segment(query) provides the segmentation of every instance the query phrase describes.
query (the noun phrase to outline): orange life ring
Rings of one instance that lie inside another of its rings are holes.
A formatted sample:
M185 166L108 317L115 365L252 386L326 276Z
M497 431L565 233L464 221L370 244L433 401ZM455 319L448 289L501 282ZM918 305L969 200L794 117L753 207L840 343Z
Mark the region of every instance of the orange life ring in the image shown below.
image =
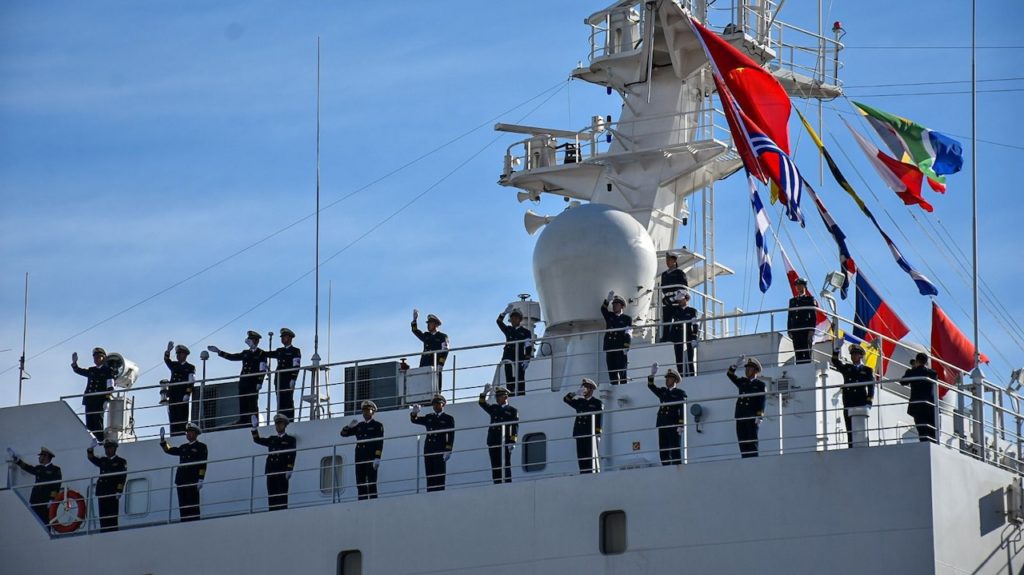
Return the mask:
M81 525L87 514L87 505L82 495L76 491L69 489L59 491L50 503L48 515L50 520L50 525L54 532L61 534L66 534L76 531ZM68 513L60 513L62 505L68 511L73 506L77 509L70 515L74 518L67 522Z

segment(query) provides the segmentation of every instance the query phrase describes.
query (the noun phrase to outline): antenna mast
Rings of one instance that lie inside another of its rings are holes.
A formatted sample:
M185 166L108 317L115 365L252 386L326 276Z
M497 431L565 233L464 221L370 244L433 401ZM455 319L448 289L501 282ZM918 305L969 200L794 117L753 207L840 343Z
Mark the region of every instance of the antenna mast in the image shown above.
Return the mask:
M22 405L23 382L31 377L25 372L26 355L27 333L28 297L29 274L27 271L25 275L24 300L23 319L23 332L22 353L19 362L19 377L18 400L18 405Z
M312 368L310 403L310 419L319 419L322 411L322 397L320 391L320 357L318 352L319 346L319 271L320 207L320 39L318 35L316 45L317 54L316 77L316 202L315 225L315 308L314 331L314 353L311 359Z

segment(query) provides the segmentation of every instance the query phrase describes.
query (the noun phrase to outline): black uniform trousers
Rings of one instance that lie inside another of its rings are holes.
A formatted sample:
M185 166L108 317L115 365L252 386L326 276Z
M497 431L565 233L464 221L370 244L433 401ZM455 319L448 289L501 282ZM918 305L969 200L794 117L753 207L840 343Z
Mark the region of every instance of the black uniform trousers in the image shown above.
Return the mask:
M100 528L101 532L114 531L118 531L118 519L120 507L116 491L112 493L97 493Z
M677 426L658 427L659 449L659 454L662 465L677 465L682 463L681 444L681 437L678 432Z
M378 478L378 470L374 468L372 459L367 461L358 461L355 465L355 469L358 497L359 500L372 499L378 498L377 482Z
M935 406L929 403L911 403L908 410L909 414L913 417L920 441L937 443L937 433L935 415Z
M504 370L506 386L512 396L525 395L525 375L526 363L521 361L519 362L512 360L504 365Z
M280 375L277 380L277 412L287 416L290 420L294 420L294 391L297 378L294 374L289 373Z
M584 436L582 437L576 437L576 448L579 471L582 474L594 473L594 444L595 440L593 436Z
M188 485L178 485L177 490L179 509L179 514L181 522L196 521L200 519L200 503L199 488L194 484Z
M796 363L800 364L811 362L811 342L814 329L802 329L790 331L789 333L793 346L796 358Z
M446 462L444 459L444 452L436 453L424 453L424 463L427 486L427 491L441 491L445 490L446 476Z
M266 474L266 485L268 496L268 502L269 510L274 511L288 508L289 480L286 472L272 472Z
M627 353L623 350L616 350L614 351L606 351L606 363L609 375L609 380L612 385L627 384L627 374L626 370L628 366Z
M259 411L258 401L259 397L258 392L258 386L265 376L261 374L259 375L252 375L242 376L239 381L239 415L238 426L249 427L250 425L251 416L258 415Z
M758 457L758 435L759 427L755 417L736 418L736 434L740 452L742 458L754 457Z
M183 398L178 401L173 401L168 404L168 417L171 436L181 436L185 434L185 426L189 418L189 402Z
M44 525L49 525L50 521L49 514L49 509L50 501L48 500L41 502L32 502L30 507Z
M507 445L494 445L488 447L489 456L492 469L492 479L494 484L507 483L511 483L511 457L512 449Z
M102 442L104 438L104 415L103 411L106 397L86 397L83 401L85 412L85 417L86 427L98 441Z

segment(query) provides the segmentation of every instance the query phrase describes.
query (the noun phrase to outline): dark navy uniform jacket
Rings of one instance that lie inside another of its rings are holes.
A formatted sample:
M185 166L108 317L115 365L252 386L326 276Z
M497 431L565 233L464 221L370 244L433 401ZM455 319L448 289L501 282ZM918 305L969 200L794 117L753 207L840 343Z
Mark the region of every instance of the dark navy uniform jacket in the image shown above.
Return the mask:
M191 443L186 442L179 447L173 447L165 441L160 444L166 454L179 456L179 465L176 471L175 480L175 485L185 485L194 484L205 477L208 457L208 450L205 444L197 440Z
M505 336L507 342L503 349L502 360L522 361L528 359L527 345L532 337L531 331L521 324L517 327L505 324L503 320L504 314L495 321Z
M194 365L188 362L170 361L169 354L165 353L164 361L171 373L168 389L168 399L175 403L183 401L186 395L190 395L193 391L193 384L190 380L190 376L194 376L196 369Z
M605 321L607 330L613 330L605 332L603 342L603 349L606 351L617 351L629 348L631 341L631 334L632 318L623 313L617 315L613 312L609 310L609 304L606 300L601 307L601 311Z
M682 402L687 398L686 392L678 387L670 389L666 387L659 387L655 385L653 376L648 377L647 387L659 398L662 405L658 409L656 424L659 427L682 425L684 421L683 414L683 410L684 406Z
M840 360L838 354L833 354L831 361L832 365L843 375L844 384L870 382L870 385L852 386L842 388L842 396L844 407L859 407L872 404L874 395L874 373L872 369L864 364L856 365L852 363L845 363Z
M692 323L685 324L685 341L694 341L700 338L701 324L695 321ZM684 321L696 320L697 316L697 309L687 306L680 309L677 313L677 320Z
M764 382L757 378L752 379L737 376L734 369L730 368L727 372L727 376L737 388L739 393L734 410L734 418L748 418L763 415L766 403L766 387Z
M455 422L453 417L443 412L438 414L432 412L422 416L410 414L412 423L425 426L428 433L424 445L424 454L431 454L451 451L454 443L454 432Z
M792 331L802 329L813 329L816 325L816 318L817 312L813 309L793 309L811 306L817 307L817 303L814 297L808 293L807 295L794 297L789 300L789 308L792 310L788 313L787 324L787 330Z
M516 408L507 403L503 406L496 404L487 404L486 394L480 394L479 401L480 407L489 414L491 426L488 430L486 442L487 446L496 446L505 443L513 443L517 440L518 432L518 412ZM505 433L503 438L502 433L503 428Z
M415 322L411 322L412 332L423 344L423 349L424 353L420 358L420 367L434 366L434 360L435 354L430 352L438 352L436 355L438 366L443 366L448 355L449 340L447 335L439 331L433 333L420 331Z
M83 368L76 366L72 366L73 371L77 374L87 378L87 384L84 393L89 394L101 392L112 392L113 389L110 383L114 376L112 371L106 364L98 366L94 366L87 368ZM84 404L90 401L103 401L111 399L111 395L108 393L106 396L100 395L83 397L82 402Z
M917 366L907 370L900 383L905 386L910 386L910 397L907 412L912 415L914 410L920 410L925 409L934 410L936 403L935 390L938 377L935 371L925 366Z
M264 438L259 436L257 431L253 428L253 441L258 444L267 447L269 451L265 464L265 474L293 471L296 456L296 438L286 433L280 435L276 434Z
M677 304L673 297L676 291L687 288L688 284L685 274L679 267L661 272L661 283L662 303L666 306L676 306Z
M110 495L123 493L126 481L127 473L127 463L125 459L116 455L113 457L96 457L91 450L86 453L89 461L98 467L100 471L100 476L97 481L96 486L96 491L98 495Z
M19 459L16 464L22 469L35 477L35 483L30 494L30 503L33 504L45 503L52 500L59 493L62 476L61 468L51 463L47 465L30 465Z
M233 353L221 351L218 355L223 358L233 361L242 361L241 375L245 376L249 374L257 374L266 369L266 364L269 353L259 348L254 349L246 349L238 353Z
M355 436L357 440L355 451L356 462L365 462L381 458L384 442L384 425L374 419L359 421L355 427L346 427L341 430L341 437Z
M573 432L573 437L583 437L601 433L603 417L602 413L603 407L602 401L593 395L588 399L581 397L575 397L570 393L563 398L564 402L574 408L579 415L574 419Z
M277 359L277 370L290 370L301 366L301 350L293 345L286 347L280 347L275 350L267 352L267 357ZM277 373L277 381L294 381L298 378L299 370Z

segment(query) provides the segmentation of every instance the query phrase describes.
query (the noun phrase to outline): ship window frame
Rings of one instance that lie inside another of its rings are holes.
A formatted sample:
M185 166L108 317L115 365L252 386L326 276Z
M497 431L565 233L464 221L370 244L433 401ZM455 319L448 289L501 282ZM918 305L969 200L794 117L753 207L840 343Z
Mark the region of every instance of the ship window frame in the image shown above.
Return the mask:
M623 554L628 548L628 526L626 512L622 510L610 510L601 513L599 520L599 548L602 555L616 555Z
M335 454L322 457L320 461L319 489L321 496L327 497L340 495L344 489L344 456ZM333 470L333 486L329 484L331 480Z
M523 434L522 443L523 447L521 464L524 473L533 473L544 471L547 465L547 438L545 432L535 432Z
M339 552L337 558L337 575L361 575L363 571L362 566L362 555L360 549L352 549ZM347 568L345 563L350 561L358 561L357 565L349 565Z
M150 510L150 494L149 479L145 477L130 478L125 482L124 493L124 514L127 516L140 516L148 514ZM141 500L143 509L139 511L135 511L132 504L133 500ZM142 486L138 489L134 486Z

